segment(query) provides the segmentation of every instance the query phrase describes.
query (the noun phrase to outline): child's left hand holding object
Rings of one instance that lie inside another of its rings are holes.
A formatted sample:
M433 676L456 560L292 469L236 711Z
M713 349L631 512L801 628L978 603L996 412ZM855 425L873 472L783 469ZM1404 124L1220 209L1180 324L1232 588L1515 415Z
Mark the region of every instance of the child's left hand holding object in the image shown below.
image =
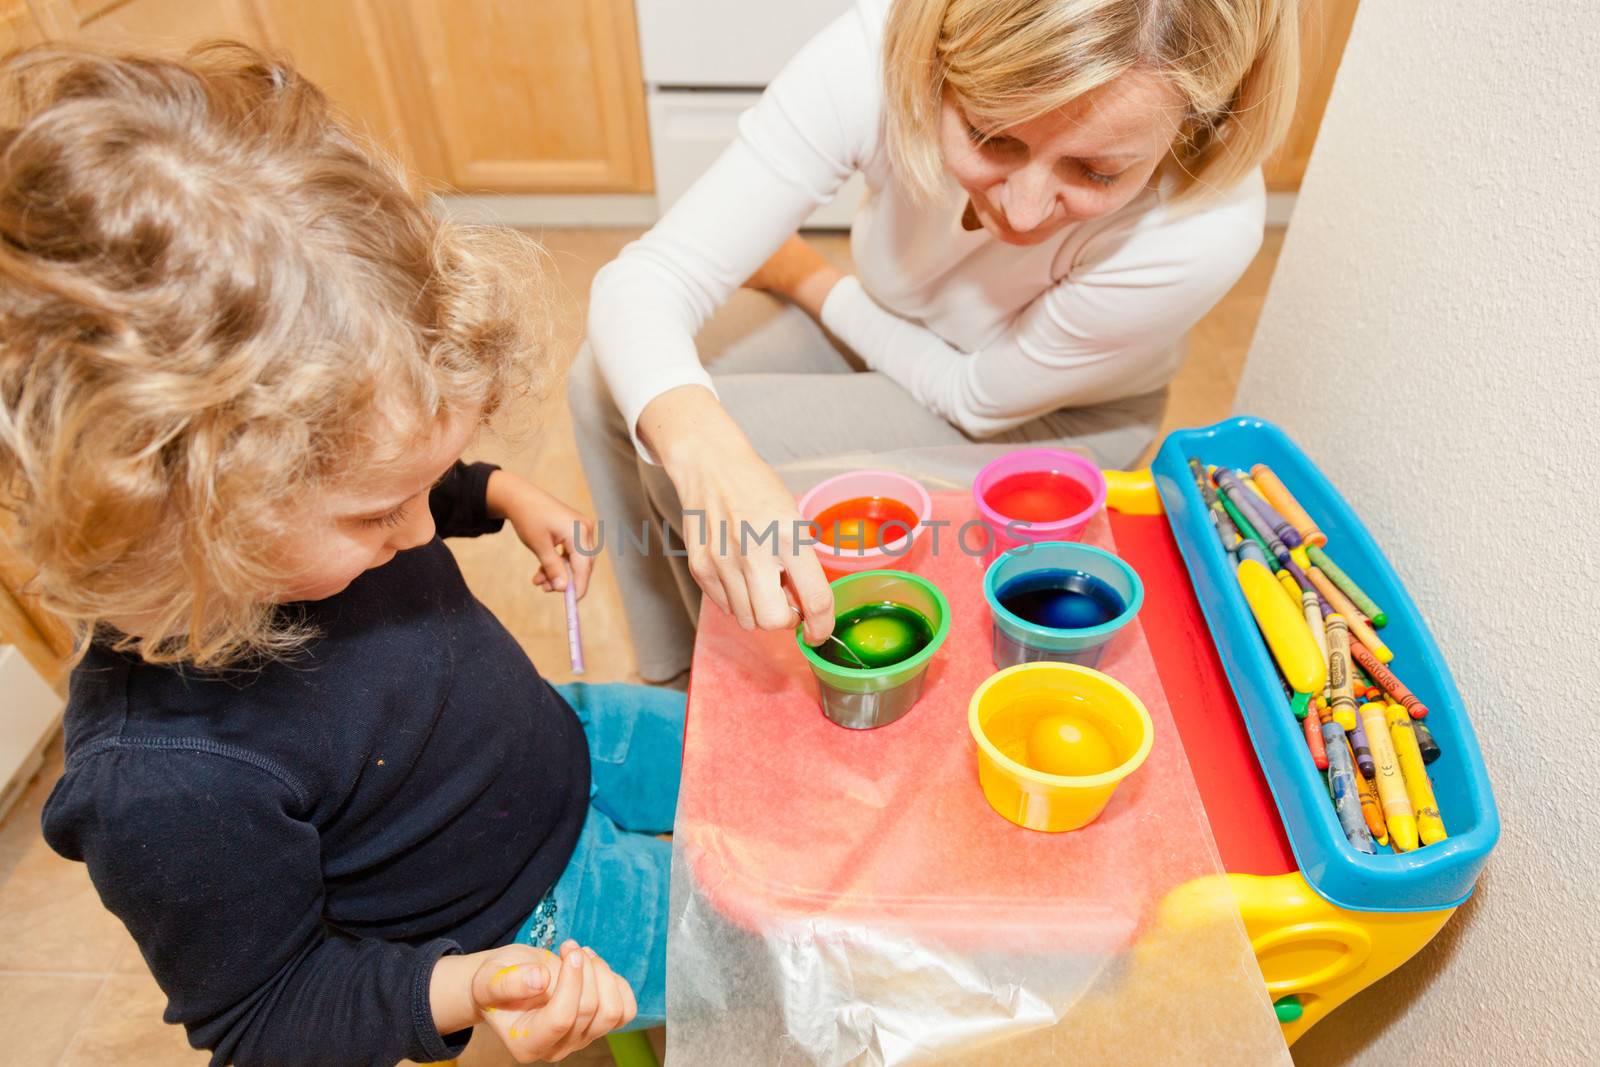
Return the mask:
M515 944L467 956L445 956L436 965L432 984L435 1021L441 1032L464 1028L479 1020L486 1021L518 1062L558 1061L633 1020L638 1010L632 988L594 952L569 940L561 946L561 956L530 946Z
M486 496L490 513L509 522L521 540L539 559L541 566L533 581L547 591L564 592L567 582L566 564L570 563L578 598L585 596L594 563L595 554L577 551L579 547L592 548L595 542L595 530L592 521L542 489L504 470L496 470L489 478Z

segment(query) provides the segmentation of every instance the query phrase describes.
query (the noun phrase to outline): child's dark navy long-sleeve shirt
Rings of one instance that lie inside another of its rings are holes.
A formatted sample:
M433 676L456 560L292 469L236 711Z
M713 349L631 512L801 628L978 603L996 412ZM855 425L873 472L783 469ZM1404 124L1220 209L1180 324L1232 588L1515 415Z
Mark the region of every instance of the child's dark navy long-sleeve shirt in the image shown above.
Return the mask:
M153 666L96 645L74 671L67 719L66 768L43 813L45 837L61 855L84 861L104 902L125 922L169 1000L166 1019L187 1026L192 1043L215 1050L214 1063L346 1065L451 1059L465 1035L441 1038L432 1022L428 982L439 955L504 944L567 865L585 817L589 787L588 749L576 714L538 674L519 645L467 588L449 550L437 538L360 577L336 597L302 606L321 634L294 658L256 670L213 675ZM490 467L457 465L429 498L441 537L498 530L483 503Z

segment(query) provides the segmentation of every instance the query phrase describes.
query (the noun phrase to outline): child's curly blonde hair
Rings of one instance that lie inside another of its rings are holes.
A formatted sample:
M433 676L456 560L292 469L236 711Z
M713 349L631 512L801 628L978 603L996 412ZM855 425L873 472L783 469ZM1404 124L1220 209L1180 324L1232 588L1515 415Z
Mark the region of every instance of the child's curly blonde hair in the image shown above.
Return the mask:
M13 54L0 67L0 396L0 505L15 514L18 548L39 569L33 586L47 606L87 634L108 621L138 620L137 634L110 630L111 640L150 661L222 666L289 650L305 636L269 602L286 578L270 551L299 495L398 458L394 453L452 416L487 418L507 392L536 372L545 327L534 244L506 231L456 228L430 215L400 168L337 121L322 93L284 64L243 46L218 43L178 61L53 47Z

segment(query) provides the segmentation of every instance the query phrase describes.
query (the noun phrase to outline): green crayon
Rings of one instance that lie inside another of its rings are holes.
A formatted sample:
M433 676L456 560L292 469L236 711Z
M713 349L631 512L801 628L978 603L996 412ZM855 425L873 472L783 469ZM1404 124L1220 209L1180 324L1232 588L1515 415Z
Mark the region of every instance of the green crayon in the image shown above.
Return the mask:
M1218 499L1240 534L1256 543L1261 549L1271 570L1275 572L1281 569L1281 565L1257 531L1225 495L1219 494Z
M1337 587L1348 596L1360 611L1370 619L1373 627L1380 628L1386 625L1387 617L1380 607L1344 572L1339 568L1322 548L1312 545L1308 550L1309 557Z

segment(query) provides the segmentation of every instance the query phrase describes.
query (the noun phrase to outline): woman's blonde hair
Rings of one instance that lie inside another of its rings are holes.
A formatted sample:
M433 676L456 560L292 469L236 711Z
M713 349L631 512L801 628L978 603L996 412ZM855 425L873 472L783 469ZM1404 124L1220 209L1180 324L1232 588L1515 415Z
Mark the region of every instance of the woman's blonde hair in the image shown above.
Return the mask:
M944 183L938 134L942 96L948 90L972 121L1001 129L1045 115L1127 72L1143 69L1167 80L1184 102L1185 114L1169 157L1180 200L1226 190L1263 162L1285 136L1293 116L1299 76L1298 15L1296 0L896 0L889 16L884 52L888 147L897 168L913 192L935 199Z
M245 47L226 43L202 47L182 61L50 47L13 54L0 63L0 380L0 505L15 514L18 549L38 568L32 586L46 606L88 634L109 620L139 620L136 635L99 627L114 644L152 661L224 666L287 652L307 635L269 600L290 576L271 551L300 495L388 462L451 416L488 417L509 389L532 381L544 336L534 245L509 233L453 227L432 216L399 167L336 120L324 95L287 65Z

